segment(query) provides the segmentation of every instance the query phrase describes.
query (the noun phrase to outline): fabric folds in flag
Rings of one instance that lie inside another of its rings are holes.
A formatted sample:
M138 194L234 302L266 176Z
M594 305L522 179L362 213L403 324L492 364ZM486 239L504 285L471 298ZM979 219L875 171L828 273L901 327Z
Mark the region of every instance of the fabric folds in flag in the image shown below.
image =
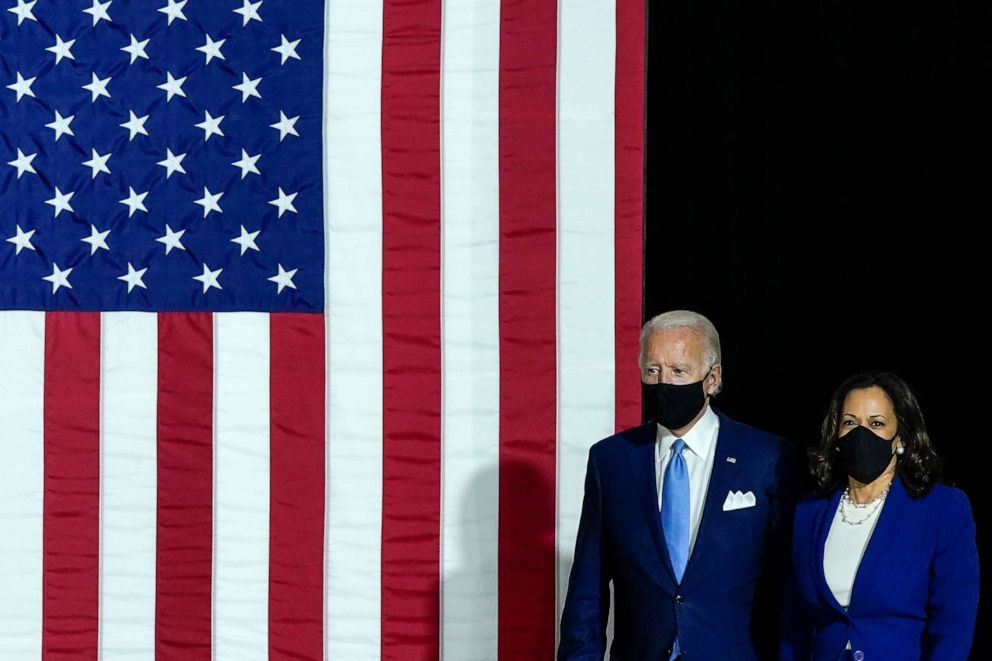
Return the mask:
M640 420L636 359L642 295L644 3L609 0L417 0L164 0L152 4L130 0L0 0L0 541L0 657L13 660L526 659L552 657L578 519L586 452L593 441Z

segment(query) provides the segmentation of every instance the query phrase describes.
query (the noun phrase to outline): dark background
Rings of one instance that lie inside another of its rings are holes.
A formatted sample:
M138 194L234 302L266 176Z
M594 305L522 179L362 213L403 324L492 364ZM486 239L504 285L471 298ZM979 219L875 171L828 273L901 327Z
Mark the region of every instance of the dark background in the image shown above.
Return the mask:
M985 496L992 443L992 338L987 324L991 255L986 238L992 218L992 7L988 3L756 0L649 0L645 273L645 314L684 307L707 314L722 334L725 389L715 404L732 417L782 435L804 449L814 440L831 391L849 374L874 367L896 371L914 386L938 450L947 461L947 477L968 493L976 516L983 572L982 602L972 659L992 659L992 640L982 624L992 622L992 508Z

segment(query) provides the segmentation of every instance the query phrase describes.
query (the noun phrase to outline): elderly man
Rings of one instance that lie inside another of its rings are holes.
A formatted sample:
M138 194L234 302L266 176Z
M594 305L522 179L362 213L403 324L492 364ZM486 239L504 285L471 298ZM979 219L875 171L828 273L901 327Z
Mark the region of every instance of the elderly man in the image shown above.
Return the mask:
M615 612L614 635L609 658L616 661L651 660L749 661L773 656L777 641L775 600L794 506L794 462L791 447L778 437L733 421L709 405L723 384L719 335L710 320L695 312L676 310L653 317L642 329L639 361L646 402L653 417L646 425L624 431L594 444L590 451L575 555L561 625L558 661L604 659L611 580Z

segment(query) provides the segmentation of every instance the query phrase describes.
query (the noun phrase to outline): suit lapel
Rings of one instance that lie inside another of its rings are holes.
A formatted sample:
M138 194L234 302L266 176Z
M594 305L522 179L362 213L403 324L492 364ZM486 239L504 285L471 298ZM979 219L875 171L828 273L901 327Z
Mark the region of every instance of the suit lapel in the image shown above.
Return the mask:
M702 514L694 545L686 567L683 583L699 562L699 558L704 554L714 530L719 527L718 521L722 513L722 508L727 493L731 490L735 477L736 464L727 461L728 457L736 456L736 439L733 432L733 423L723 415L718 414L720 419L718 435L713 449L714 455L713 465Z
M888 494L857 570L852 588L850 606L847 611L857 608L860 601L858 595L864 589L865 577L878 572L887 555L887 549L899 520L905 516L900 513L909 499L900 479L896 476ZM826 581L824 565L825 546L843 491L837 491L829 500L827 506L821 510L817 524L816 551L814 555L816 567L811 568L816 579L818 588L826 602L839 612L846 611L837 601Z
M851 607L847 610L856 609L860 602L859 595L868 579L863 577L877 576L884 573L882 566L891 555L888 551L889 544L894 538L899 521L907 521L903 510L909 502L909 497L899 478L895 477L879 514L879 518L871 535L856 574L851 593Z
M837 510L843 491L837 491L827 500L827 504L820 510L815 526L816 535L815 542L815 553L811 554L816 566L811 568L811 575L815 577L818 589L826 602L839 612L844 612L844 608L837 601L826 581L824 565L825 546L828 534Z
M656 424L652 421L639 432L639 438L627 448L633 474L636 497L655 545L671 580L676 581L668 551L660 527L655 459Z

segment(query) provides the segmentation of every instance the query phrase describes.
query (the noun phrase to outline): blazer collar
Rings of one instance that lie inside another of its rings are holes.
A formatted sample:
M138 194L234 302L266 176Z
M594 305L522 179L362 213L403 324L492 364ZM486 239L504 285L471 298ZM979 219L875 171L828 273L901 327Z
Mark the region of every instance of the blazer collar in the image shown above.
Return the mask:
M657 432L657 423L652 419L647 424L632 431L630 443L627 448L632 471L634 478L635 495L650 532L658 553L662 560L671 583L676 583L674 571L660 527L658 505L657 485L655 469L655 452Z
M735 423L722 413L715 411L719 419L719 429L714 447L711 451L715 452L711 474L695 544L687 564L683 583L694 576L693 570L710 551L707 550L714 545L709 540L719 527L725 495L734 487L740 487L740 470L736 462L729 462L728 458L740 456L743 452L738 439Z
M899 521L904 519L905 515L904 511L912 499L897 475L893 481L856 573L851 593L851 602L847 612L856 612L861 601L858 597L864 588L865 578L878 570L886 561L891 543L895 539ZM818 586L825 601L837 611L842 613L846 610L838 603L826 581L824 566L825 544L841 498L843 490L838 490L831 495L820 512L816 527L817 531L815 561L817 566L812 568L811 575L816 577Z
M691 577L694 566L700 562L699 558L706 553L707 540L718 526L723 503L723 498L737 477L736 464L727 461L728 457L736 456L739 444L736 435L734 422L718 411L714 410L719 418L719 430L715 445L712 451L716 453L696 541L686 567L682 583ZM657 481L655 470L656 422L652 420L645 425L634 430L632 442L628 447L628 454L634 476L635 492L658 552L672 582L677 583L669 554L660 526L658 507Z

